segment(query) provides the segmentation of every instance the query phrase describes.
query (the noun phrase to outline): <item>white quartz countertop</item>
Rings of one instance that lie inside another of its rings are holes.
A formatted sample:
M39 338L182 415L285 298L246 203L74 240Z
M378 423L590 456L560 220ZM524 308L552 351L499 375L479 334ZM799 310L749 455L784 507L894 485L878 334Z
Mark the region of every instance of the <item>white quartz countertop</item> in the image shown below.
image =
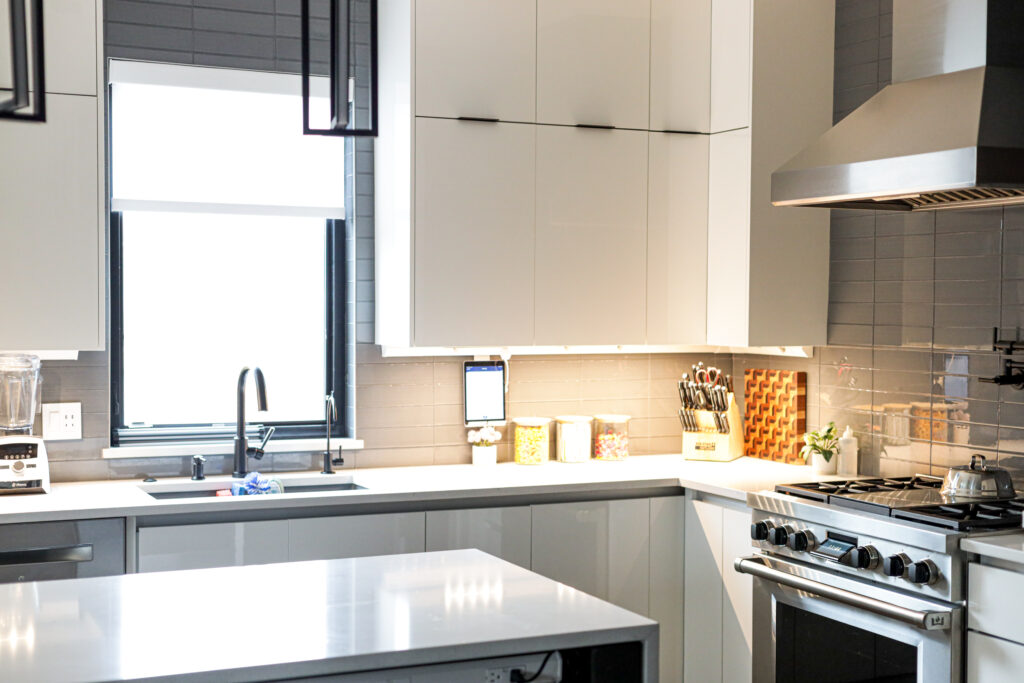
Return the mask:
M1021 565L1024 571L1024 529L1016 532L962 539L960 546L962 550L983 556Z
M471 499L496 504L515 504L515 498L543 495L627 494L634 489L639 496L654 488L683 487L744 502L748 492L770 489L778 484L827 479L813 474L810 468L744 457L727 463L687 461L680 455L635 456L623 462L549 463L539 466L522 466L509 463L488 467L465 465L355 469L342 470L337 474L297 473L277 474L284 484L315 481L351 482L366 488L348 491L307 492L282 495L179 499L155 499L139 488L142 480L68 483L54 484L50 493L0 496L0 523L26 522L122 516L137 516L191 513L230 513L256 510L367 505L395 505ZM186 479L162 479L151 487L174 487L190 481ZM228 488L232 480L227 475L207 478L208 483Z
M304 677L514 655L581 646L653 640L658 625L652 621L476 550L461 550L418 554L129 575L112 577L0 585L0 604L4 605L3 680L74 683L171 677L175 680L246 681Z

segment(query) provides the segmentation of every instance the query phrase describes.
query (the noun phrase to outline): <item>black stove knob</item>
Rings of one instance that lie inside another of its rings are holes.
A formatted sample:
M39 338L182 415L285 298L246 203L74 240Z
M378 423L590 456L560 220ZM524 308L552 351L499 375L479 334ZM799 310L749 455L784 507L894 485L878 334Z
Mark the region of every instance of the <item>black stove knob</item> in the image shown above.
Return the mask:
M911 563L907 569L907 578L912 582L916 584L933 584L939 579L939 571L936 565L929 559Z
M802 530L790 534L787 540L787 546L791 549L797 551L805 551L811 548L816 544L816 540L813 534L810 530Z
M870 546L859 546L852 549L843 556L839 561L844 565L859 569L873 569L879 564L880 556L878 552L874 547Z
M772 545L783 546L787 544L789 534L793 532L793 528L789 525L784 525L780 526L777 526L769 530L768 535L768 540Z
M763 541L768 539L770 530L775 527L774 523L767 520L752 523L750 533L752 540Z
M906 555L901 553L884 558L883 563L883 572L886 576L895 577L902 577L906 571L907 566L911 564L910 558Z

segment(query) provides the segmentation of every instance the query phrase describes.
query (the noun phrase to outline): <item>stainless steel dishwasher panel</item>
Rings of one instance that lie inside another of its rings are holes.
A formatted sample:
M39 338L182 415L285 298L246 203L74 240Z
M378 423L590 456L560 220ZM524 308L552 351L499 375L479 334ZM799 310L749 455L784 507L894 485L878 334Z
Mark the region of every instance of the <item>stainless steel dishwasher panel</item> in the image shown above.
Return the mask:
M125 520L121 518L108 519L12 524L0 524L0 583L117 575L125 573Z

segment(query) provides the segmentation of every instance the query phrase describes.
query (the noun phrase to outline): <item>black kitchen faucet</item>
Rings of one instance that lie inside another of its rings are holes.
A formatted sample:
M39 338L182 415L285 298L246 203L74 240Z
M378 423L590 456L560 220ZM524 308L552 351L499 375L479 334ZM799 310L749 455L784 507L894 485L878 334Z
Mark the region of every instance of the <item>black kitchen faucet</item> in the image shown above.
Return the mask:
M259 447L249 447L246 435L245 400L246 382L249 371L249 367L243 367L239 375L237 386L237 414L236 435L234 439L234 465L233 478L244 478L247 474L247 458L251 456L257 459L262 459L267 444L273 435L276 428L272 426L265 433ZM266 384L261 368L257 367L253 371L256 384L258 411L267 411Z

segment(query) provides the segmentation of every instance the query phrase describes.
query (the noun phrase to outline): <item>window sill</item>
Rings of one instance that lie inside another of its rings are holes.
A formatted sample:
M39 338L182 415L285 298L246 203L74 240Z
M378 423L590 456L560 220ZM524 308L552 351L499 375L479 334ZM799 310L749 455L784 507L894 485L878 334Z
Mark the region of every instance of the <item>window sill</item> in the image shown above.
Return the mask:
M207 443L153 444L102 448L102 459L128 458L189 457L195 455L229 455L233 453L233 445L231 441L219 441ZM265 452L272 453L316 452L323 451L326 445L326 439L312 439L270 440ZM365 443L359 439L342 438L331 440L332 450L340 446L345 451L361 450Z

